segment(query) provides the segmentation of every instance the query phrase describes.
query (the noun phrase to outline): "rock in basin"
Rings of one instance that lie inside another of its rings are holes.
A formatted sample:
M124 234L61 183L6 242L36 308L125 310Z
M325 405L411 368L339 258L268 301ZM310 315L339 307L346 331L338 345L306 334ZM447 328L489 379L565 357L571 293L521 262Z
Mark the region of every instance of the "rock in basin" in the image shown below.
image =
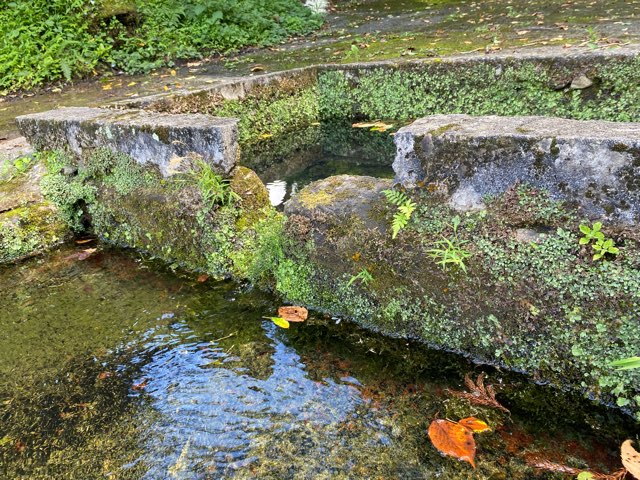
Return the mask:
M237 119L219 118L201 114L178 115L151 113L138 110L123 111L95 108L65 108L36 114L21 116L16 118L20 131L37 150L65 149L80 157L88 151L103 147L129 155L140 164L156 164L164 176L172 174L172 166L179 163L179 159L194 154L201 156L206 162L216 166L225 173L229 173L235 165L239 154L237 140Z
M580 207L586 216L616 219L629 223L637 223L640 218L640 124L597 121L581 121L548 117L514 117L451 115L436 115L420 119L399 130L395 137L397 152L393 167L398 181L409 188L424 183L447 191L450 205L459 210L471 210L483 207L483 196L500 194L518 181L547 189L554 198L563 199Z

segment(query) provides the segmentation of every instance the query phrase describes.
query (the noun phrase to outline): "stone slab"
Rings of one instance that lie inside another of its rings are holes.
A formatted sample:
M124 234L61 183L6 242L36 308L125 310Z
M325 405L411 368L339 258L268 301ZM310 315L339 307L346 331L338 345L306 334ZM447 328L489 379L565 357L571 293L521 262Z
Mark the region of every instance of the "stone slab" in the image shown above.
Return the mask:
M500 194L515 183L520 182L547 189L553 198L566 200L580 207L586 216L615 219L628 223L637 223L640 218L640 124L602 121L581 121L558 118L533 116L525 117L472 116L455 114L424 117L399 130L395 136L396 156L393 166L397 181L406 187L432 184L431 188L448 193L450 206L463 211L483 208L483 196Z
M156 164L164 176L170 175L176 159L195 154L226 173L230 172L236 164L239 154L237 139L237 119L218 118L202 114L190 114L182 115L150 113L135 109L124 111L95 108L73 107L17 117L16 121L21 132L36 149L64 149L80 157L93 149L104 147L129 155L141 164Z

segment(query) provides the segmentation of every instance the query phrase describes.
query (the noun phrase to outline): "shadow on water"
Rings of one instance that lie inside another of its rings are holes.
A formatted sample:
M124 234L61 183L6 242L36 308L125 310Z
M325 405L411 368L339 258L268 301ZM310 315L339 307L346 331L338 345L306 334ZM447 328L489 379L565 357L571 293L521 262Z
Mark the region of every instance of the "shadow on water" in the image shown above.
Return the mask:
M137 257L108 249L81 261L70 258L73 248L66 248L54 254L0 270L0 283L5 287L0 304L0 475L4 478L359 478L532 478L537 474L525 465L526 458L540 457L581 467L612 470L618 466L617 445L635 431L633 421L577 397L531 384L522 377L488 369L489 382L498 385L498 399L512 411L511 417L452 396L446 389L461 390L464 374L483 371L462 358L403 341L384 338L334 318L312 313L309 320L284 331L261 317L273 314L280 302L268 294L244 290L232 283L203 283L164 271ZM470 414L486 420L494 430L478 436L477 468L440 456L430 444L426 430L434 417L457 419Z

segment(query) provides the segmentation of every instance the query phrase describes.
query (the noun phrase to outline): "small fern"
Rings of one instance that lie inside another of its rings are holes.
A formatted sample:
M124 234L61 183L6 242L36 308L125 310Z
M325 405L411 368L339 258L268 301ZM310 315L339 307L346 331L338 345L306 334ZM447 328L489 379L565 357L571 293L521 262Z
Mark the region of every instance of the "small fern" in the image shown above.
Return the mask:
M417 204L410 199L404 192L393 190L384 190L383 193L387 199L388 202L396 206L398 211L394 214L392 222L392 238L395 239L400 231L407 226L412 214L417 207Z
M381 192L386 196L388 202L394 205L399 206L410 200L405 193L400 191L386 189Z

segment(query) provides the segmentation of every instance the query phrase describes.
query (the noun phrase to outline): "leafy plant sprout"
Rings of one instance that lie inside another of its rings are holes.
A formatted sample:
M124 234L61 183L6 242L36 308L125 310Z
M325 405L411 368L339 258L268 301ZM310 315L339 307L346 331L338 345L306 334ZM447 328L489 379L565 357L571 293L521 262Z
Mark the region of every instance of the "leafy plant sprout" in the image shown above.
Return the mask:
M595 261L603 258L606 254L617 255L620 249L616 247L613 239L606 239L604 235L601 231L602 226L602 222L595 222L592 227L585 225L580 225L580 230L584 236L580 238L579 243L581 245L585 245L589 244L593 241L592 247L596 253L594 254L593 259Z
M202 160L196 162L197 170L192 170L191 174L195 176L203 201L211 209L216 205L224 206L229 205L240 199L240 196L231 189L230 181L227 179L223 179L221 175L215 173L210 165Z
M610 363L610 366L616 367L617 370L626 370L640 368L640 357L636 356L637 357L631 357L615 361Z
M463 272L467 272L465 260L471 256L470 252L463 247L469 241L459 239L457 233L461 218L457 216L452 219L452 225L454 236L450 239L445 237L435 242L435 248L430 249L428 252L431 257L435 259L437 264L441 266L445 270L451 265L460 268Z
M366 268L364 268L357 274L351 277L347 285L347 286L351 286L354 282L359 281L360 281L361 284L366 285L370 282L373 281L373 277L370 273Z
M397 212L394 214L392 224L392 238L395 239L400 231L407 226L412 214L417 207L416 203L411 200L405 193L395 190L383 190L382 192L386 197L388 202L397 207Z

